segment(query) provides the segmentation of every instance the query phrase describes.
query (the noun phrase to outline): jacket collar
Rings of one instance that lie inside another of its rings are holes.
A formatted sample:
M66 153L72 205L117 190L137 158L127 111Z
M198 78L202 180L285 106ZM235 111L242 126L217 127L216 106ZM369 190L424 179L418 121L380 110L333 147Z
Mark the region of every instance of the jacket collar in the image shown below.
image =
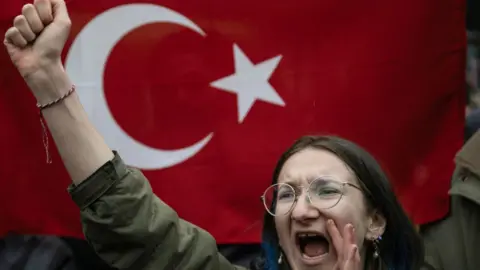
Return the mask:
M454 195L461 196L470 200L480 205L480 131L477 131L475 135L468 141L458 153L455 158L455 162L457 167L449 194Z
M471 172L479 177L480 177L480 131L477 131L472 137L462 148L457 154L455 158L455 163L456 161L457 166L466 168Z

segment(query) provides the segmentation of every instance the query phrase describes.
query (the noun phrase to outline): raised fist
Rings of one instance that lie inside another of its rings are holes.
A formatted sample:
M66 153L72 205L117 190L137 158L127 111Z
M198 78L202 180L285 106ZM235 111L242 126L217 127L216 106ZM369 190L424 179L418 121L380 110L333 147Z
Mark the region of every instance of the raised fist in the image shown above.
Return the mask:
M22 14L15 17L12 27L8 29L5 35L4 43L12 61L22 76L26 79L49 67L49 66L61 64L61 53L69 34L71 23L64 0L35 0L33 4L27 4L22 9Z

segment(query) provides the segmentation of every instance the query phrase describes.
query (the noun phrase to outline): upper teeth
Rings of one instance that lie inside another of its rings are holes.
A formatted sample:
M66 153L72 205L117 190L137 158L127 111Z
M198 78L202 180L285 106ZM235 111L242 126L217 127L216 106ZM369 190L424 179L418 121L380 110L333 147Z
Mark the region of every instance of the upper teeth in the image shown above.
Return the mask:
M301 237L311 237L318 236L318 234L312 233L299 233L298 236Z

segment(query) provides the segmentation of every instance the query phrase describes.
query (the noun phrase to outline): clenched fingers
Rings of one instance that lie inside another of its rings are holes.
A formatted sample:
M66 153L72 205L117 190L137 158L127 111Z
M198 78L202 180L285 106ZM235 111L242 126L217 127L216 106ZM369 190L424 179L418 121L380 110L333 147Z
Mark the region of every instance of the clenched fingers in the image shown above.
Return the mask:
M35 34L39 34L44 28L44 25L34 5L30 4L27 4L23 6L22 10L22 14L26 19L31 29Z
M15 17L13 24L14 27L17 28L20 33L27 42L30 42L34 40L36 36L35 34L30 27L30 26L27 20L24 15L19 15Z
M50 1L48 0L34 0L34 5L41 21L43 22L43 25L47 25L51 23L53 20L52 5Z
M20 48L24 48L28 44L27 40L23 37L19 30L15 27L12 27L8 29L5 35L5 43L9 43L15 46Z

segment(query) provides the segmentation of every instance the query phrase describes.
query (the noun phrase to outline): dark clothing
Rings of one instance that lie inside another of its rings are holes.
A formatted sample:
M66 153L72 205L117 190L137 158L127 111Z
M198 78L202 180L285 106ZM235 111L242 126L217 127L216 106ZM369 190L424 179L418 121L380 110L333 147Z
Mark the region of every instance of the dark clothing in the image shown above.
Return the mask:
M478 243L480 243L480 132L477 132L467 143L457 155L455 159L457 166L452 182L452 186L449 192L451 199L451 207L449 215L443 220L424 226L421 232L424 238L427 249L427 255L426 260L438 270L476 270L480 269L480 254L478 251Z
M19 235L9 234L0 241L0 269L5 270L77 270L74 261L72 253L68 246L60 238L52 236L39 236Z

